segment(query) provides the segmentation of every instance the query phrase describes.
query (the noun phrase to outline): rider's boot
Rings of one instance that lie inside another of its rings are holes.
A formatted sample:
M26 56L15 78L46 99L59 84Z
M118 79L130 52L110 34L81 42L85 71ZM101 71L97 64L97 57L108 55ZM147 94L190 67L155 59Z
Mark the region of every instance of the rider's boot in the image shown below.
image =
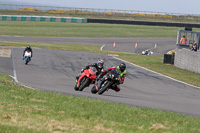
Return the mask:
M120 88L116 88L115 91L118 92L120 91Z
M120 87L119 89L116 85L114 88L113 86L113 91L114 89L117 93L118 92L120 91Z
M111 89L117 92L121 91L120 90L119 86L114 84L111 86Z

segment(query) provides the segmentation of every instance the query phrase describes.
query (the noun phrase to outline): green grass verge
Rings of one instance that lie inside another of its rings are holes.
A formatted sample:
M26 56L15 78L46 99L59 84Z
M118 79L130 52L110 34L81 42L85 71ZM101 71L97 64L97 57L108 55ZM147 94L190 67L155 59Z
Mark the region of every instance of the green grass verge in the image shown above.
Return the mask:
M26 36L47 37L67 37L96 38L176 38L177 36L177 32L180 27L171 27L151 26L133 25L111 24L106 24L78 23L73 23L51 22L28 22L8 21L0 21L0 35L9 35ZM196 31L200 31L199 27L192 30Z
M4 46L23 47L27 47L25 46L30 45L34 48L57 49L60 50L62 50L76 51L85 52L99 53L108 54L115 54L119 55L119 58L123 59L130 62L149 69L157 72L171 77L196 86L200 87L200 74L196 73L183 69L178 68L173 65L163 64L163 56L147 56L133 53L129 53L112 51L102 51L100 50L100 46L94 45L88 45L68 44L58 44L38 43L34 43L16 42L12 42L0 41L0 46Z
M35 133L40 132L44 133L51 132L57 133L64 132L71 132L75 133L84 132L90 133L91 132L106 132L110 133L119 132L137 132L141 133L154 132L154 133L158 132L195 133L200 132L200 119L179 114L157 110L146 108L139 108L127 106L122 104L112 103L84 97L76 97L63 95L55 93L43 92L38 90L34 90L28 89L19 85L12 81L11 77L0 73L0 128L0 132L9 132L16 133L20 132L27 133Z

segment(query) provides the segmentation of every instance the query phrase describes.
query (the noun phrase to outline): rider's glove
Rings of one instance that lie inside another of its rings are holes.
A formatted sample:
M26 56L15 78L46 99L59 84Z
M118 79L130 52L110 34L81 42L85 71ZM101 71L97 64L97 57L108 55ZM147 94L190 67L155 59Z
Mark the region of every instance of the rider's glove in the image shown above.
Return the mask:
M81 72L82 74L84 70L84 69L82 67Z

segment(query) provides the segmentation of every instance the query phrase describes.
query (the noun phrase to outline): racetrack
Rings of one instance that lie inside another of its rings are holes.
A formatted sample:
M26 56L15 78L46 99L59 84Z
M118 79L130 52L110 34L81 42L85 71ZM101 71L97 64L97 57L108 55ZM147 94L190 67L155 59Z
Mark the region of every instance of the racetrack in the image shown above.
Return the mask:
M12 58L0 57L0 72L2 72L14 76L13 69L16 71L16 77L19 83L38 89L46 91L58 92L64 94L76 96L82 96L100 99L134 106L154 108L169 111L200 117L200 89L186 85L160 75L141 68L133 65L127 62L127 76L125 82L121 87L121 91L117 93L116 91L110 90L102 95L91 94L90 90L92 86L84 89L83 92L76 91L72 88L74 88L75 80L75 76L80 72L81 68L90 63L95 62L100 58L104 59L107 68L108 67L113 66L119 64L121 61L105 54L89 53L69 51L56 50L38 49L33 49L35 55L29 65L25 65L22 59L23 48L13 48L12 53ZM12 67L14 63L14 68Z
M104 50L120 51L134 53L140 53L140 55L143 50L150 49L154 52L154 55L158 55L162 56L168 52L169 51L176 48L176 38L64 38L44 37L34 37L14 36L4 36L0 35L0 40L2 41L6 41L25 42L33 42L48 43L67 44L82 44L97 45L101 45L99 46L105 45ZM115 41L116 46L117 47L113 48L113 45ZM154 49L155 43L157 44L157 49ZM135 48L135 44L137 43L138 44L138 48Z

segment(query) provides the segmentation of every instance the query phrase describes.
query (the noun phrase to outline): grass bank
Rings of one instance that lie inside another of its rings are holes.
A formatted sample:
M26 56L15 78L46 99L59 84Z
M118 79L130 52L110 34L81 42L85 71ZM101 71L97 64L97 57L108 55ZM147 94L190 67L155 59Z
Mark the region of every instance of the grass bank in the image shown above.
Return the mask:
M178 68L173 65L163 64L163 56L147 56L133 53L129 53L112 51L102 51L100 50L100 46L94 45L88 45L68 44L64 44L66 45L61 44L57 44L39 43L35 43L15 42L10 42L0 41L0 46L5 46L22 47L26 47L28 44L35 48L55 49L62 50L76 51L85 52L99 53L110 54L115 54L119 55L119 58L123 59L130 62L149 69L157 72L171 77L193 85L198 86L200 87L200 74L196 73L183 69Z
M177 32L180 27L171 27L151 26L133 25L111 24L106 24L78 23L73 23L51 22L29 22L9 21L0 21L0 35L7 35L26 36L47 37L66 37L95 38L176 38L177 36ZM200 29L195 29L195 28L192 30L196 31L200 31Z
M17 84L8 76L0 73L0 132L9 132L16 133L20 132L27 133L35 133L39 132L46 133L58 133L65 132L70 133L88 132L86 133L95 132L105 132L112 133L116 132L120 133L129 132L138 132L142 133L153 132L168 132L193 133L200 132L200 119L187 116L179 114L146 108L140 108L132 107L121 104L112 103L88 98L84 97L76 97L63 95L54 93L44 92L38 90L34 90L28 89Z

